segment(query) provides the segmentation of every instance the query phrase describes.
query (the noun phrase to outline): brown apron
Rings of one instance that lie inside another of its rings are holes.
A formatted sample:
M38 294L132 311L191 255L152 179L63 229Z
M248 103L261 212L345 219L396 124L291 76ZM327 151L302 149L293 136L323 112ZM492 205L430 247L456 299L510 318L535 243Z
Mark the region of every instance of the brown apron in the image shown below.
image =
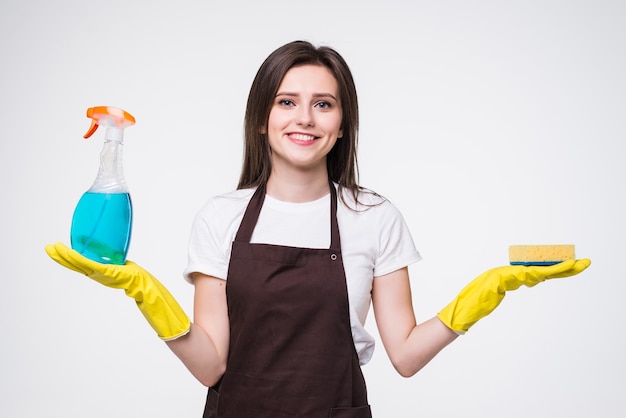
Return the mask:
M352 337L345 275L342 261L339 230L336 216L337 198L334 185L330 182L331 198L331 244L329 249L309 249L266 244L251 244L250 240L265 198L265 187L259 187L251 198L233 244L228 273L226 290L230 325L230 346L226 372L218 384L209 389L203 418L289 418L296 417L319 418L371 418L371 412L368 404L365 383Z

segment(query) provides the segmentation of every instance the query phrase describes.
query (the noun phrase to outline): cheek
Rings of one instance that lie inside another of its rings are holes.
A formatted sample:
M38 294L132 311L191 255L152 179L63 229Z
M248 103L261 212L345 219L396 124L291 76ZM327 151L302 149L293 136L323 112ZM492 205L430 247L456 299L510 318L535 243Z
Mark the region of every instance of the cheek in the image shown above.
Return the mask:
M264 130L264 134L266 135L267 139L271 145L276 143L279 139L284 128L284 118L281 118L280 112L271 112L268 120L267 125Z
M269 116L266 128L264 129L268 132L275 131L279 130L283 128L286 122L284 116L279 113L281 112L276 112L272 111Z
M343 135L343 128L342 130L343 124L343 120L341 116L337 118L334 123L335 128L334 131L338 133L337 134L338 138L341 138Z

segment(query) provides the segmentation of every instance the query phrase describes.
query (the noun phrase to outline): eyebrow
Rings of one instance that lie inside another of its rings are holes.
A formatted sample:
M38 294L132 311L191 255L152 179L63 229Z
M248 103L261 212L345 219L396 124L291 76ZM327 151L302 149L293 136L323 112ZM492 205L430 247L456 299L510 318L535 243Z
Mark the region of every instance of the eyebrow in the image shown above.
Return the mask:
M335 100L335 101L339 101L337 99L333 94L329 93L314 93L313 96L315 98L331 98ZM289 96L296 97L300 95L298 93L286 92L278 92L275 97L282 96Z

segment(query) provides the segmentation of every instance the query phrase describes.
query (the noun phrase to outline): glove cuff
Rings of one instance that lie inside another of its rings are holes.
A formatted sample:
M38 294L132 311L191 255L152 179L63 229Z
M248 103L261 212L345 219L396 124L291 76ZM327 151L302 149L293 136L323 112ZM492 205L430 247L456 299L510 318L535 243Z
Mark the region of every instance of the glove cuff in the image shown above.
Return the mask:
M186 335L190 332L191 327L191 323L189 321L186 328L186 329L180 333L173 335L168 337L159 335L159 339L160 338L164 341L172 341L182 337Z

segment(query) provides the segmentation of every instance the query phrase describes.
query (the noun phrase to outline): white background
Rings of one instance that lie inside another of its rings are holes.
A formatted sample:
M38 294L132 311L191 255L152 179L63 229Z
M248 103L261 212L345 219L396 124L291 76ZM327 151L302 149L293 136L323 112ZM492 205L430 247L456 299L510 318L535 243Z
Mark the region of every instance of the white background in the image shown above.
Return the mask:
M592 258L593 264L583 275L509 293L500 307L445 350L415 377L406 380L395 373L380 344L371 363L364 368L376 417L622 417L626 406L624 275L626 114L626 3L620 0L444 1L164 1L4 0L0 5L0 178L2 182L0 326L0 415L8 418L53 417L201 417L205 392L145 322L129 298L58 266L44 254L44 244L68 239L73 206L95 177L103 133L83 141L89 123L84 110L97 105L120 106L135 115L138 124L126 131L124 162L136 213L130 257L159 277L191 314L193 288L181 279L192 218L208 197L235 188L241 163L242 120L248 89L260 63L274 48L298 38L337 48L351 65L359 90L361 110L360 164L362 184L390 198L402 211L425 260L411 267L415 310L420 321L430 318L476 275L489 268L508 263L508 245L575 243L578 256ZM376 332L372 316L367 325Z

